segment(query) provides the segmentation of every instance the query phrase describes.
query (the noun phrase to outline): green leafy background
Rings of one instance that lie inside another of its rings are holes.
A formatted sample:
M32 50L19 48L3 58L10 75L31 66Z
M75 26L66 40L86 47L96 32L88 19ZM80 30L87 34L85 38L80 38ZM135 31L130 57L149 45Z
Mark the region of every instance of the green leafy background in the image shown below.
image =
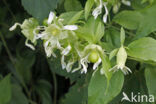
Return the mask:
M123 96L121 92L125 92L130 97L131 92L144 94L146 95L150 94L154 95L156 101L156 28L156 2L153 0L131 0L132 6L130 7L122 6L117 14L113 14L110 8L109 22L105 24L101 21L102 15L95 22L91 14L92 8L95 7L94 0L23 0L0 0L0 104L133 104L127 101L121 102ZM40 41L35 52L24 46L25 37L21 34L19 29L13 32L9 32L9 28L16 22L22 22L25 18L34 17L42 24L42 21L47 18L50 11L54 11L61 18L65 19L64 24L73 24L80 20L78 24L88 21L78 33L79 37L86 39L90 43L98 43L108 52L110 61L109 63L107 55L104 57L103 61L108 63L102 66L107 69L111 66L115 66L115 55L117 50L120 46L120 28L121 26L125 28L126 37L125 44L126 50L128 54L128 60L126 64L132 71L132 74L125 76L119 71L113 74L108 84L106 77L110 77L107 72L102 76L99 71L93 73L91 66L89 66L88 74L80 74L80 72L72 73L67 73L66 70L62 70L60 62L60 55L56 58L51 57L47 59ZM137 104L152 104L150 103L142 102Z

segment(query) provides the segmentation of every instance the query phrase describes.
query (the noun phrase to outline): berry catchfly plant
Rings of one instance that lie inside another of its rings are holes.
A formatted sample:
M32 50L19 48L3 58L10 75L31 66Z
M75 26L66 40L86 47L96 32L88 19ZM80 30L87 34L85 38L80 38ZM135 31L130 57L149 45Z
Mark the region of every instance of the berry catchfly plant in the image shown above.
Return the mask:
M101 73L107 75L109 71L107 71L104 67L104 66L109 67L109 65L105 65L107 61L104 47L101 46L100 41L104 35L104 25L102 21L98 17L95 21L95 17L91 17L84 25L83 27L81 24L79 29L77 25L72 25L64 24L64 19L61 18L56 16L54 12L50 12L49 17L43 21L43 25L40 26L38 21L34 18L25 19L23 23L22 24L18 23L15 23L10 29L10 31L13 31L17 26L21 26L22 32L26 38L26 40L25 44L32 49L35 50L35 45L37 44L37 40L42 40L43 46L47 57L51 57L52 56L56 58L57 56L55 52L57 50L61 51L60 52L62 69L66 69L68 73L69 72L75 72L79 70L83 73L87 73L89 66L90 63L94 64L92 68L95 72L99 69ZM123 28L121 30L121 46L118 50L117 55L117 65L109 70L116 72L119 68L124 74L128 74L128 70L130 72L132 71L127 67L125 65L127 58L127 53L123 45L124 41L125 35ZM100 1L105 8L106 10L106 4L102 1ZM76 64L78 66L75 68ZM28 42L30 41L31 43Z

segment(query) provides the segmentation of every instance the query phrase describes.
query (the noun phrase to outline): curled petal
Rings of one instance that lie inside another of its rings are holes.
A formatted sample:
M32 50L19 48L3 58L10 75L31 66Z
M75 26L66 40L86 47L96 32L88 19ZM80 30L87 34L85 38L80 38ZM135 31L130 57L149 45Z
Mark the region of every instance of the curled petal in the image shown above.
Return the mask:
M74 61L69 61L69 62L66 67L67 72L70 72L74 63Z
M62 52L61 54L63 55L67 55L70 51L71 50L71 46L69 44Z
M11 27L10 26L9 31L11 31L15 30L17 26L21 26L21 24L17 23L16 23Z
M33 50L35 50L34 46L28 43L28 39L26 39L25 44L25 45Z
M45 50L47 57L51 57L49 56L53 55L53 57L57 57L56 56L52 49L54 48L51 46L49 46L50 41L49 40L45 42L44 45Z
M103 17L103 22L106 23L107 21L108 14L107 3L104 3L105 13Z
M81 72L82 73L87 73L88 63L88 56L90 55L87 55L87 56L81 59L80 62L83 68Z
M66 64L64 60L64 57L66 56L62 55L61 60L62 69L65 69L66 68Z
M63 27L65 28L63 29L68 30L77 30L79 28L75 25L67 25Z
M50 24L51 24L55 16L56 15L52 12L50 12L47 23Z
M94 17L95 20L98 16L98 15L102 13L102 1L100 0L100 5L93 10L92 14Z
M131 2L127 0L122 0L122 3L128 6L131 6Z
M56 44L58 49L62 50L64 48L62 48L60 43L57 39L57 43Z
M94 71L99 65L102 61L100 57L96 63L94 63L93 68Z
M129 69L131 68L128 68L126 65L123 69L123 70L125 73L125 75L129 74L129 71L131 73L133 72Z

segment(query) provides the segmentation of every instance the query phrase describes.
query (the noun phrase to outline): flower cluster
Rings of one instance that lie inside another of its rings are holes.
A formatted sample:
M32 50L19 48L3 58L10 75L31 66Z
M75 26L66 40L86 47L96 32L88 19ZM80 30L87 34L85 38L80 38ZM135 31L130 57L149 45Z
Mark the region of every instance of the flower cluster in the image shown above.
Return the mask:
M103 6L105 10L105 13L103 17L103 22L106 23L107 21L108 11L107 4L108 2L101 0L96 0L95 2L97 3L98 7L97 7L93 10L92 14L95 18L89 20L87 25L83 27L83 26L79 25L79 28L80 26L82 30L83 31L79 30L78 25L66 25L62 22L65 20L61 18L56 16L54 12L50 12L48 19L44 21L43 26L40 26L38 21L36 19L32 18L26 19L22 24L18 23L15 23L10 29L10 31L13 31L17 26L21 26L22 31L21 31L26 38L25 45L34 50L38 39L42 40L44 49L47 57L51 57L52 56L56 58L57 56L55 52L56 49L60 51L61 57L61 61L62 69L66 69L68 73L69 72L74 72L80 70L81 70L81 73L87 73L88 67L89 62L93 64L93 68L91 69L95 70L100 69L102 74L106 73L105 72L103 67L101 67L101 63L103 65L107 64L103 62L103 57L105 54L105 52L103 48L99 43L98 41L100 41L104 34L104 24L100 22L102 21L97 19L98 17L102 12ZM128 70L130 72L132 71L127 67L125 65L127 58L127 54L122 42L121 46L118 50L117 57L117 65L110 69L110 71L117 71L119 68L124 74L128 74ZM122 0L123 3L130 5L128 1ZM78 29L81 33L83 33L78 35ZM75 68L76 64L79 67ZM121 34L123 34L123 31L121 31ZM91 22L95 20L95 22ZM124 37L124 35L122 36L120 37Z

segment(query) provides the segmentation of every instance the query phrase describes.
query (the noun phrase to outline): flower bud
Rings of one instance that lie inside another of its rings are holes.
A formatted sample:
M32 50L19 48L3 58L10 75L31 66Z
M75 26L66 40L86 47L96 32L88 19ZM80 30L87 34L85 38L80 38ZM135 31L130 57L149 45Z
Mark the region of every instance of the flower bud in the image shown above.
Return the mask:
M118 70L119 68L122 69L126 66L125 65L127 58L127 53L124 47L122 46L121 46L117 54L117 60Z
M97 51L92 51L89 56L88 59L91 63L96 63L98 61L99 57L99 55Z

